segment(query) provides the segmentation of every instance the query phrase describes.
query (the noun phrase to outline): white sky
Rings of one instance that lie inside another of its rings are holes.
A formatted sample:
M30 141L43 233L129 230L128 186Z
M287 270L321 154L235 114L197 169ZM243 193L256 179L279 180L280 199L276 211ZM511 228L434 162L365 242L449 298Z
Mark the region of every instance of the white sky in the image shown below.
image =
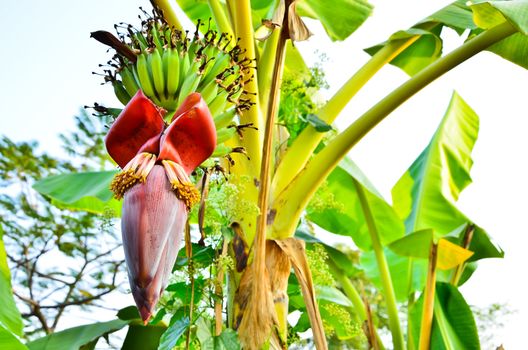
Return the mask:
M452 71L403 105L358 144L351 155L386 198L390 198L390 189L426 145L444 113L454 88L474 108L481 118L480 136L474 151L473 184L462 193L459 206L463 212L488 231L506 252L505 260L485 260L462 291L470 304L484 306L496 302L507 303L518 312L510 318L505 329L497 336L507 349L520 349L525 343L524 328L528 321L528 287L522 272L526 266L526 224L528 189L528 166L526 158L528 123L526 112L527 71L489 53L483 53ZM74 129L73 117L83 105L96 101L116 105L110 86L100 86L101 78L90 74L109 57L102 45L89 38L90 31L102 29L113 31L112 24L120 21L135 22L139 6L149 7L148 1L128 0L100 0L84 1L50 0L46 1L3 1L0 6L0 133L19 141L37 139L45 152L60 152L58 133ZM309 24L316 35L307 42L297 44L310 63L314 63L314 50L324 52L330 59L323 65L333 92L369 57L360 50L383 41L396 30L404 29L449 3L449 1L410 1L371 0L375 7L374 15L347 42L332 44L311 20ZM393 67L386 67L360 92L336 122L341 129L406 79L406 74ZM446 45L448 51L459 43L456 35L449 35Z

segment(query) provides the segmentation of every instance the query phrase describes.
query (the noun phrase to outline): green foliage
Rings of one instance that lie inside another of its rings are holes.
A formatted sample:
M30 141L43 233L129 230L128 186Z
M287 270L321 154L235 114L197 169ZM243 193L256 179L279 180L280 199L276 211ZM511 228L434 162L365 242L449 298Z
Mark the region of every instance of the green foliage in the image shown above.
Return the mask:
M177 343L180 338L190 325L190 321L189 318L183 318L177 320L170 325L168 329L164 332L160 339L160 344L158 348L160 350L171 350L175 347Z
M117 171L101 171L97 172L85 172L57 175L45 178L35 183L33 188L41 194L49 198L55 206L72 210L80 210L93 213L119 217L121 210L121 202L113 198L113 194L110 190L110 184Z
M197 337L200 343L200 349L205 350L237 350L241 349L237 333L231 329L225 329L217 336L212 334L212 326L210 321L205 318L200 318L197 323L198 324Z
M333 1L331 7L323 1L313 0L306 0L298 3L297 7L299 15L317 19L321 22L331 40L334 41L338 40L340 41L344 40L352 34L370 15L372 11L372 6L365 0L341 0Z
M359 187L363 188L366 194L370 209L375 219L381 239L384 244L389 243L403 235L403 225L392 209L378 193L358 167L350 159L346 159L330 174L324 187L324 191L331 194L332 206L317 206L310 205L307 209L307 218L329 232L352 237L358 248L369 251L372 247L364 213L357 193Z
M472 165L471 153L477 138L479 122L478 116L463 100L458 94L454 93L447 111L430 143L393 188L392 192L394 207L399 216L404 219L407 233L413 232L418 230L432 228L440 234L445 235L469 220L454 206L460 193L471 181L469 173Z
M7 329L2 325L0 323L0 345L6 349L15 350L27 350L27 347L23 344L20 341L11 331Z
M460 35L467 33L468 40L478 33L504 22L506 19L517 28L520 32L504 39L488 48L488 50L523 67L528 68L527 54L528 50L528 29L526 25L528 16L528 8L525 1L473 1L469 3L463 0L457 0L419 22L407 30L394 33L386 42L376 45L365 50L369 54L373 55L390 42L402 41L418 35L418 39L391 61L392 64L400 68L410 75L414 75L442 56L443 43L441 35L445 28L453 29Z
M429 246L443 235L453 250L461 249L470 220L454 206L461 191L470 183L471 153L478 134L478 116L455 92L447 112L432 140L393 189L393 208L388 204L353 162L347 159L335 166L346 150L344 144L331 149L332 141L320 143L318 150L336 150L335 154L322 152L335 164L312 163L334 168L307 208L297 235L307 242L307 257L313 276L316 298L331 348L361 348L368 342L360 327L366 318L364 299L369 305L376 328L387 328L387 314L391 314L391 329L396 304L387 298L391 287L400 301L422 289ZM120 204L112 198L108 185L115 172L104 170L111 166L103 146L104 126L84 114L76 119L78 131L62 138L65 149L74 161L64 160L38 153L35 143L16 143L4 138L0 144L0 186L0 224L5 230L6 256L14 267L13 286L24 312L31 321L37 318L42 326L27 321L26 336L33 338L32 332L53 332L65 308L73 305L85 306L118 288L121 261L113 255L118 246L110 217L119 216ZM239 278L231 252L232 244L223 252L223 243L231 243L234 236L229 224L242 217L255 218L260 214L257 204L248 198L258 180L243 173L225 175L217 173L211 175L203 223L196 208L191 214L193 240L198 228L207 236L205 241L191 245L192 257L184 250L180 251L168 286L161 299L156 315L146 327L141 324L135 307L120 310L117 320L78 327L52 334L29 343L29 349L93 349L101 337L129 325L122 349L174 349L189 344L192 349L239 349L240 345L236 331L224 328L217 337L213 331L212 309L222 297L231 304ZM525 1L478 1L472 4L457 0L407 30L396 32L385 42L366 50L373 55L395 43L410 45L388 61L411 75L416 75L441 57L443 46L441 34L447 28L473 36L508 20L520 32L492 46L490 50L527 68L527 7ZM308 71L299 52L288 42L285 75L282 83L279 121L289 133L287 140L282 138L276 143L275 162L309 124L318 132L334 135L335 130L316 114L321 107L316 92L327 87L319 65ZM478 335L471 311L456 287L438 282L431 349L478 349ZM297 14L320 20L331 40L344 40L362 24L371 13L372 6L363 0L340 0L329 5L319 0L296 1ZM0 245L0 300L8 311L0 314L0 341L14 349L25 348L13 334L21 335L21 325L8 289L10 277ZM460 265L465 259L455 260L456 264L465 267L459 285L472 275L478 259L503 256L502 250L494 245L485 231L476 226L468 248L475 253L466 265ZM298 335L311 327L296 278L290 278L288 289L290 311L302 312L288 336L289 342L301 346L313 346L312 340L301 341ZM313 223L327 231L351 237L359 251L329 245L302 230ZM252 0L250 30L262 26L262 20L271 18L279 1ZM212 17L212 2L178 0L179 7L194 21ZM273 54L265 51L267 43L256 43L258 75L271 71ZM410 338L417 344L423 296L409 310ZM66 267L42 266L36 263L44 256L72 262ZM216 1L218 6L231 20L239 3ZM389 98L372 110L391 109ZM438 281L449 281L450 272L438 275ZM384 258L388 261L390 276L381 267ZM400 101L410 97L398 89ZM365 77L380 67L368 67ZM47 198L37 197L32 187ZM81 262L82 268L76 270L74 262ZM261 102L269 97L256 95ZM291 220L295 229L298 216ZM228 324L232 310L228 305Z
M103 337L122 328L128 324L128 321L118 320L112 320L114 321L96 323L72 328L59 332L54 333L42 338L40 338L27 344L29 349L30 350L77 350L83 346L93 343L95 344L99 338Z
M3 309L0 315L0 325L6 326L2 331L6 333L10 332L17 336L21 336L23 327L22 319L19 311L16 306L12 293L11 279L11 275L7 261L7 257L3 240L3 231L0 225L0 303Z
M433 350L443 349L452 350L458 349L479 350L480 346L476 325L471 310L461 294L456 287L445 283L437 283L434 310L434 320L433 324L430 349ZM414 305L410 312L413 328L410 330L415 343L418 344L420 322L423 305L423 295Z
M322 89L329 87L324 78L324 73L320 66L316 66L310 70L309 74L306 78L301 75L292 73L286 73L281 88L281 103L279 109L279 122L285 126L289 134L288 146L296 139L297 135L309 125L312 125L322 132L330 131L331 127L316 116L320 105L317 100L317 92Z

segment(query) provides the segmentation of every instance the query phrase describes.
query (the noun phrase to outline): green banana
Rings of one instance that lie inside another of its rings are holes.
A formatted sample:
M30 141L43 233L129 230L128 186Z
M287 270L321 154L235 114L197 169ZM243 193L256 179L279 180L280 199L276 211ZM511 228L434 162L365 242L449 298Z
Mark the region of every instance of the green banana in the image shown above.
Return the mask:
M179 82L179 86L182 86L183 82L185 79L188 71L191 65L191 60L190 62L189 56L187 52L185 52L180 58L180 65Z
M131 97L123 85L122 81L114 80L112 83L114 90L114 92L119 101L124 105L126 105L130 101Z
M233 83L238 78L240 78L239 70L239 66L235 66L231 68L231 70L230 74L225 77L222 81L222 85L226 87L227 87Z
M243 92L243 88L242 86L238 88L240 89L234 93L230 93L228 100L238 102L238 100L242 94Z
M209 105L209 109L213 118L217 115L218 115L224 111L227 104L227 93L225 90L221 91Z
M232 147L229 147L223 144L224 143L218 144L217 142L217 145L211 157L222 157L232 152Z
M232 122L234 117L235 117L236 112L236 108L231 108L222 113L215 117L214 116L214 121L216 129L221 129L227 126Z
M147 56L145 54L141 54L137 56L136 68L138 79L140 83L142 89L146 96L152 99L156 98L155 97L155 93L153 85L150 76L148 64L147 60Z
M130 96L133 96L138 91L139 87L133 74L130 69L130 68L126 67L125 68L121 70L119 74L120 74L123 84Z
M179 96L177 105L180 105L188 95L196 90L199 84L202 77L199 73L199 70L201 63L199 60L193 60L189 68L186 72L182 84L180 88Z
M222 128L224 129L217 130L217 145L219 145L225 142L233 137L236 133L236 128Z
M188 75L183 82L180 91L177 104L178 106L182 104L185 99L190 94L195 91L199 84L201 77L202 76L196 73L189 72Z
M218 84L214 81L212 81L202 88L200 93L207 104L211 103L216 96L218 91Z
M150 32L152 36L153 42L156 47L157 51L161 52L163 49L163 43L159 35L159 31L157 26L156 23L154 23L151 28Z
M159 50L152 50L154 51L150 54L152 75L154 86L158 96L163 100L165 96L165 76L164 74L162 58L160 54Z
M163 60L167 70L167 95L168 99L174 99L180 84L180 60L179 53L174 49L169 49L164 52Z
M223 72L226 68L230 67L230 65L231 57L226 53L221 52L216 58L214 64L206 74L204 74L204 78L203 79L204 83L206 83L212 80L215 80L217 75Z
M134 37L139 45L139 49L143 52L145 52L148 47L148 44L146 39L141 32L137 32L135 36Z

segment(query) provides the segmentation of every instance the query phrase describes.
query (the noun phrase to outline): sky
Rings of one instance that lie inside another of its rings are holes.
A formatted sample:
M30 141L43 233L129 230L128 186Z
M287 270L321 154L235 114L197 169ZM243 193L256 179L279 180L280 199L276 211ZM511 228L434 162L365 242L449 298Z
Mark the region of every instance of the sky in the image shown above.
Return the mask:
M483 306L495 303L506 303L516 312L507 319L507 326L495 335L506 349L519 349L525 344L525 326L528 322L528 285L525 278L527 235L528 161L526 156L528 124L526 98L528 71L489 53L482 53L456 68L422 91L395 111L353 149L350 155L390 202L390 189L428 143L446 109L454 89L480 115L480 134L473 153L472 183L461 195L457 206L477 224L485 228L506 253L505 259L483 261L472 278L461 290L469 304ZM0 133L18 141L34 139L39 141L41 151L61 154L58 134L74 129L73 117L82 106L96 102L117 105L110 86L101 86L101 77L91 75L99 63L107 62L109 56L104 47L88 37L91 31L105 29L113 32L113 24L121 21L136 22L139 6L149 7L148 1L128 0L110 0L74 1L60 0L34 1L3 1L0 6ZM387 0L370 0L375 7L373 16L345 42L331 43L317 23L308 20L308 25L315 34L309 41L296 45L310 64L315 64L321 51L328 57L322 66L331 88L322 94L328 99L369 57L361 50L383 41L395 31L406 28L449 3L449 1ZM344 110L335 123L341 130L389 92L407 79L406 75L396 68L388 66L380 71ZM449 51L461 42L455 33L445 36L445 50Z

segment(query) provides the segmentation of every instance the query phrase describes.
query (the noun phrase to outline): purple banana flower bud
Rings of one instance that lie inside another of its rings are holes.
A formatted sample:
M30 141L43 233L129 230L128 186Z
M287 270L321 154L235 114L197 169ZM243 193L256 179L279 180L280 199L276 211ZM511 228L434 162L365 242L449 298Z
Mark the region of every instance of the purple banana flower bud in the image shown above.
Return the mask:
M150 172L144 183L137 184L124 193L124 198L121 224L122 228L123 245L125 249L125 257L129 272L129 278L132 292L142 318L146 324L150 318L162 292L166 286L167 278L170 273L175 262L182 238L185 223L187 219L188 211L186 204L175 196L163 166L155 165Z

